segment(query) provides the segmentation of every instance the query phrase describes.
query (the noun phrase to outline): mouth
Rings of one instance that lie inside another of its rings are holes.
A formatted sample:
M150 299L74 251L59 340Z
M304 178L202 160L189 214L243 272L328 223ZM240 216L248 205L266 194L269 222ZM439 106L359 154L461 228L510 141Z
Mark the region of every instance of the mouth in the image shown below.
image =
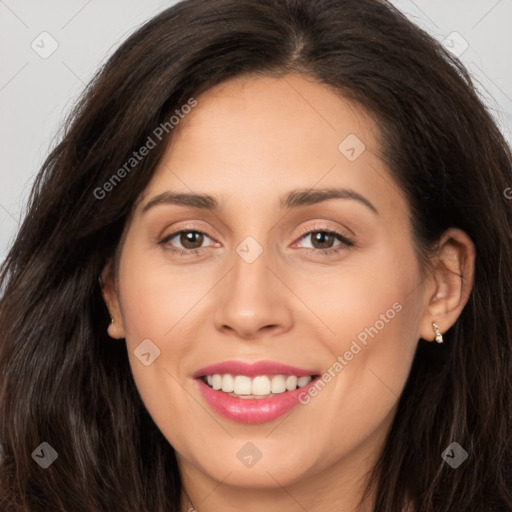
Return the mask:
M320 373L315 370L302 369L278 363L266 361L250 364L238 361L232 361L210 366L197 371L194 376L203 397L213 410L224 417L237 422L246 423L262 423L271 421L285 414L301 403L300 398L320 377Z

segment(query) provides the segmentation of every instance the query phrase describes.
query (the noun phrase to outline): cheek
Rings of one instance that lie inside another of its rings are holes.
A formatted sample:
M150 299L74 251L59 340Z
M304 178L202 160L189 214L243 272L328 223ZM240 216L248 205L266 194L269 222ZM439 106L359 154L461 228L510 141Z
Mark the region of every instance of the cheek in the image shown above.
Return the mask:
M420 304L415 289L419 276L414 255L404 252L400 254L383 251L357 268L352 268L331 283L331 287L336 289L325 296L322 308L322 319L336 335L323 337L331 355L330 373L335 377L326 376L330 381L326 386L330 391L318 393L318 399L323 402L321 408L326 411L325 428L331 433L326 436L338 439L337 433L342 429L346 438L356 445L361 442L380 426L386 418L390 418L407 379L417 343L416 332ZM339 440L337 451L348 448Z
M361 441L380 425L386 418L390 418L408 377L417 343L417 326L422 304L420 298L421 286L420 271L411 241L406 236L379 244L379 250L369 251L341 275L336 283L337 291L330 294L324 308L325 320L337 335L327 338L334 362L338 356L342 356L329 398L332 404L324 403L331 415L329 423L332 438L336 438L336 431L342 428L348 439ZM401 232L408 233L406 225Z
M205 276L185 271L178 266L174 266L169 263L160 254L156 259L154 251L146 253L133 243L132 247L128 246L125 251L125 257L121 262L119 272L119 289L122 305L124 326L127 333L127 343L135 343L140 339L148 338L161 341L170 339L179 340L179 337L173 336L174 332L181 327L179 322L194 315L194 306L208 289L208 284Z
M132 372L141 397L146 407L157 423L172 424L172 413L185 413L186 405L183 399L183 391L179 381L183 379L182 363L193 345L180 330L192 312L190 307L198 301L197 293L176 270L171 271L168 265L164 266L155 264L155 260L136 247L127 243L119 267L119 290L127 348ZM144 352L139 348L145 346ZM143 357L147 352L149 356Z
M323 424L326 430L326 437L333 440L333 458L344 456L352 447L361 445L374 434L382 438L385 432L382 427L392 420L395 408L407 380L415 350L416 342L414 338L416 313L414 309L407 304L407 291L398 289L381 295L380 301L374 298L366 303L366 318L355 321L350 319L350 310L347 311L346 322L338 324L340 332L343 328L344 336L330 345L330 350L333 354L334 378L326 385L332 388L322 396L323 404L318 406L326 412ZM339 438L339 431L343 431L345 440Z
M416 292L420 278L418 264L412 248L404 236L404 240L397 240L392 244L383 242L371 250L364 250L348 257L333 271L326 272L322 270L302 276L296 282L297 295L304 297L310 309L322 322L329 331L324 338L329 343L330 353L342 353L349 349L353 340L359 340L363 346L370 347L370 340L388 339L389 350L393 350L392 346L403 346L411 342L406 332L415 332L416 310L419 303Z

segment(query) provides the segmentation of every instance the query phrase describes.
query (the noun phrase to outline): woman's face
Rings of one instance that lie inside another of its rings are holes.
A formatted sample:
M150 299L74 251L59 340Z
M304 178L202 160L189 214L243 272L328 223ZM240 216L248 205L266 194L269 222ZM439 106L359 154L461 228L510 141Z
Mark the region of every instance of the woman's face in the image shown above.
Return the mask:
M239 78L216 87L197 98L198 104L173 128L172 139L153 179L143 193L126 232L119 262L117 324L123 329L133 374L141 397L157 426L176 450L184 478L211 481L210 490L219 482L245 487L306 486L330 475L357 480L372 464L389 428L421 334L424 286L413 246L406 202L378 155L377 128L373 120L323 84L288 74L281 78Z

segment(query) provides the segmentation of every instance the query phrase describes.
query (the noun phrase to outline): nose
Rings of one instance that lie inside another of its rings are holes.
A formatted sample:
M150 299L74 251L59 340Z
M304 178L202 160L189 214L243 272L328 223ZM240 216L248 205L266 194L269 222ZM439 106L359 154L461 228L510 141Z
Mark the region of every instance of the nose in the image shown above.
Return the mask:
M232 334L244 339L257 339L263 337L278 335L291 329L293 319L291 307L292 292L283 284L284 276L278 279L279 272L269 267L269 260L265 251L254 261L249 263L235 253L234 267L225 278L222 285L218 290L219 296L215 313L215 328L227 334Z

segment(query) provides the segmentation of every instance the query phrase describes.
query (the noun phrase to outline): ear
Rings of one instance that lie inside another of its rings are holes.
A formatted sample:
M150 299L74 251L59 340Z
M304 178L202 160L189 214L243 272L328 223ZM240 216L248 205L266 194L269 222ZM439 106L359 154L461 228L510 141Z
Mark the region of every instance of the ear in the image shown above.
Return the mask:
M432 321L437 324L442 334L453 326L468 301L474 282L475 248L473 242L465 232L456 228L450 228L444 233L439 242L438 250L433 262L434 269L427 279L424 288L424 307L419 326L419 337L432 341L436 338L432 325Z
M102 289L102 295L111 317L113 321L108 326L107 331L110 337L116 339L121 339L125 338L125 332L117 290L117 283L112 261L106 264L101 274L100 280Z

